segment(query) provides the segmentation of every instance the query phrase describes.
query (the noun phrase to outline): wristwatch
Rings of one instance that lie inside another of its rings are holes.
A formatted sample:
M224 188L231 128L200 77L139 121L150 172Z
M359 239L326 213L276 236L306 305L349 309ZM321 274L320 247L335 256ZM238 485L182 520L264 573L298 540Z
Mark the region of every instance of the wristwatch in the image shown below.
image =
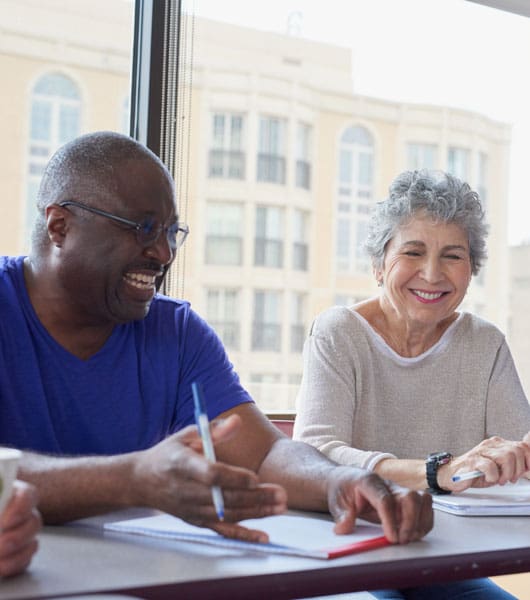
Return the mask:
M426 476L428 487L428 491L434 494L450 494L452 491L441 488L438 484L437 475L439 467L449 462L454 457L448 452L437 452L429 454L426 460Z

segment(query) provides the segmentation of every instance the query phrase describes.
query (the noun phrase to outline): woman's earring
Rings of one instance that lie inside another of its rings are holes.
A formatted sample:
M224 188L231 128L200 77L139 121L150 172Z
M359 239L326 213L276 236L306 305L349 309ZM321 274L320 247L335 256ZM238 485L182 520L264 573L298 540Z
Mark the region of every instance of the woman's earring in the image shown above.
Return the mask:
M383 285L383 280L381 279L377 281L377 285L378 287L382 287Z

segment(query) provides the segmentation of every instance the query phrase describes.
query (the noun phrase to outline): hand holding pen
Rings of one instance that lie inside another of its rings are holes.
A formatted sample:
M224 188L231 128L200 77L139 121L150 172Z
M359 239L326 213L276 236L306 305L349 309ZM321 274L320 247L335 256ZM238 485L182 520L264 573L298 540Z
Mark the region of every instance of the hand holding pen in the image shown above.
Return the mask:
M475 470L470 472L460 473L453 476L452 477L452 481L455 482L459 482L468 480L481 477L485 474L481 471Z
M196 422L202 442L205 456L210 462L216 462L215 454L210 431L210 427L201 387L196 381L191 384L194 401L195 418ZM220 521L224 521L224 503L222 493L219 486L212 486L212 496L216 512Z

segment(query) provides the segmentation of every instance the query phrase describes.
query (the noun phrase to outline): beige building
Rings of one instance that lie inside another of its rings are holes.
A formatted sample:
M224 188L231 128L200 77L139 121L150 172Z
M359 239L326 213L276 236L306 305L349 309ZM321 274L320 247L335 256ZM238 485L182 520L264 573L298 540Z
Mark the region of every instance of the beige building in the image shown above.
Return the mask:
M0 71L2 75L3 89L0 99L0 128L4 141L1 153L2 175L0 179L0 251L4 254L24 253L28 248L29 232L34 216L34 200L42 169L48 158L58 146L82 133L104 129L128 132L133 6L132 2L99 0L45 0L0 0Z
M505 328L507 320L506 265L507 261L506 218L507 177L510 128L472 112L445 107L401 104L353 94L351 55L350 50L296 38L202 20L196 23L193 78L191 180L188 217L192 232L187 250L186 295L221 334L244 381L267 410L291 409L301 371L301 344L316 313L333 304L355 302L376 292L370 266L361 248L372 203L384 197L391 178L404 169L425 166L449 170L472 183L485 199L492 228L489 244L491 258L486 269L474 283L464 305Z
M401 170L425 166L447 169L469 181L485 198L492 231L489 243L491 259L466 300L466 307L507 328L507 292L506 197L510 128L472 112L443 107L396 103L354 94L351 50L284 35L263 32L197 18L193 24L194 40L190 102L181 109L190 120L189 154L176 161L186 170L186 186L179 186L184 216L192 231L179 260L179 292L218 330L241 377L265 410L294 410L294 399L302 368L300 351L314 315L334 303L351 303L377 292L362 246L372 203L384 197L391 179ZM85 0L1 0L0 68L9 93L1 96L0 124L6 140L2 158L0 239L3 254L24 253L28 247L28 233L34 214L33 203L43 165L55 147L80 133L98 129L127 130L129 79L132 30L132 3Z

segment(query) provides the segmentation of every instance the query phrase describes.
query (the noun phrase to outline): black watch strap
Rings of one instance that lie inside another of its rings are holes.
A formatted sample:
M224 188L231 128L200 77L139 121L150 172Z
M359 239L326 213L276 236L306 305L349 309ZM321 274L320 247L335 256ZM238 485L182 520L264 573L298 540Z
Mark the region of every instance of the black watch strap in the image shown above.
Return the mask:
M435 494L450 494L451 491L440 487L437 478L437 474L439 467L449 462L454 457L448 452L437 452L429 454L426 460L426 476L428 487L428 491Z

